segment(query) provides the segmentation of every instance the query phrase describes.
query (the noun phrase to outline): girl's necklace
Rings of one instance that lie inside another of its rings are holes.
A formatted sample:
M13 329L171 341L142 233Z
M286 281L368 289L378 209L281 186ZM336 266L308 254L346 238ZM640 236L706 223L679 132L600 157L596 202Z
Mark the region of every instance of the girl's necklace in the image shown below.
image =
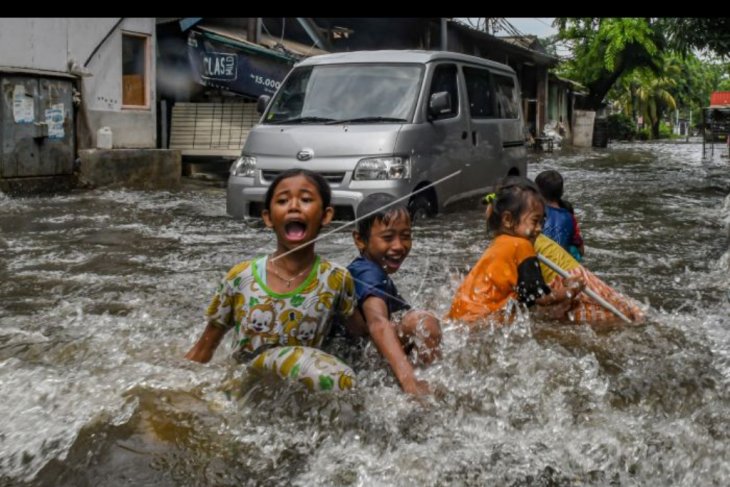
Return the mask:
M312 264L309 265L303 270L297 274L289 278L284 277L277 271L277 267L278 267L275 263L275 259L273 255L269 259L269 263L271 263L270 270L282 281L286 283L287 290L291 286L291 282L304 274L310 270Z

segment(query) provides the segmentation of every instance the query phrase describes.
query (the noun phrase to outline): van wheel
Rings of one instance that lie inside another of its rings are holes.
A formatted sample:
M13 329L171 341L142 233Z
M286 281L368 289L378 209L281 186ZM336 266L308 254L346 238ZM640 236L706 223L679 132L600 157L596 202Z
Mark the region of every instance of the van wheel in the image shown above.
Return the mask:
M422 219L425 219L433 216L433 209L430 200L426 196L420 195L414 198L410 201L408 206L413 222L416 222Z

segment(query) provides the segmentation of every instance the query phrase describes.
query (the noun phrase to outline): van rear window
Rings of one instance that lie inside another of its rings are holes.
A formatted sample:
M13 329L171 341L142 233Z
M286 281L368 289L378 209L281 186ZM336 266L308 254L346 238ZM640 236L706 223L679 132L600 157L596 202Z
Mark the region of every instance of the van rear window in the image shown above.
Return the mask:
M514 80L510 77L494 74L493 76L495 87L498 112L498 116L501 118L518 118L518 106L515 97L515 87Z
M466 84L470 110L470 114L472 118L486 118L495 116L494 103L494 95L492 91L490 79L490 72L484 69L465 67L463 69Z

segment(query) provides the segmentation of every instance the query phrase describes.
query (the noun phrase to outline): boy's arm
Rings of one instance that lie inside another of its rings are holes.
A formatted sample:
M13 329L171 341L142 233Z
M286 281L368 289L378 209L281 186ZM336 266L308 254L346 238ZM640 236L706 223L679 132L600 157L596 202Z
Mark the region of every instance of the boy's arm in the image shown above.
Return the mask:
M203 333L193 347L186 353L185 358L194 361L201 363L206 363L210 361L216 349L220 343L227 330L211 323L208 323Z
M428 384L424 381L416 380L413 368L404 352L400 341L395 332L395 328L389 319L387 307L384 300L375 296L370 296L362 303L362 309L370 336L378 350L388 363L402 388L405 392L418 395L429 393Z
M368 335L368 328L364 318L361 312L356 308L353 313L349 316L345 322L345 327L348 333L352 336L359 337L363 337Z

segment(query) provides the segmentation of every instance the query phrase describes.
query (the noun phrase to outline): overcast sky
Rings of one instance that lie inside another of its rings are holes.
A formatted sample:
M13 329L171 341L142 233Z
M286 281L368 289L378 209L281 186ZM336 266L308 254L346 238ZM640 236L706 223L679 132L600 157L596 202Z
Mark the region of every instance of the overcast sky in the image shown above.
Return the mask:
M544 37L555 34L557 30L551 26L554 18L506 18L516 29L526 34L536 35L539 37ZM498 35L504 35L501 31Z

